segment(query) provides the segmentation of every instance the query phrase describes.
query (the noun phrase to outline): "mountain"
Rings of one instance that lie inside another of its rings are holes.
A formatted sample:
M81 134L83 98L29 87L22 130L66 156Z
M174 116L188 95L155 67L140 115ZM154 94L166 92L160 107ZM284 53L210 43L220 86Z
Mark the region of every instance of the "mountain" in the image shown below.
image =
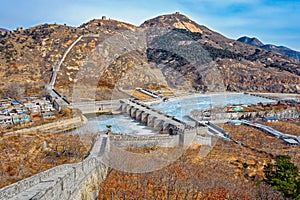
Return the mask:
M254 91L277 92L299 92L299 79L300 71L299 66L299 61L292 60L280 55L241 43L227 38L211 30L204 26L199 25L185 16L178 13L170 15L163 15L147 21L140 26L143 27L163 27L174 28L187 31L180 31L192 38L197 33L196 41L209 55L212 60L209 64L211 66L215 66L214 70L219 70L221 77L215 76L216 74L211 75L209 80L205 82L211 82L211 85L217 85L216 82L222 80L226 90L233 91ZM190 81L198 86L202 86L201 79L203 76L197 74L198 70L191 70L195 79ZM196 56L202 53L202 52L191 47L187 52ZM159 57L160 61L172 63L171 60ZM179 71L190 70L186 67L183 67L177 66ZM177 45L181 45L183 42L178 39ZM173 69L177 67L172 66Z
M119 98L123 96L125 91L130 91L137 87L159 90L171 90L175 92L200 91L225 91L287 92L300 93L300 65L299 61L234 40L225 37L204 26L198 24L180 13L163 15L146 21L138 27L127 23L105 18L92 20L77 27L54 24L44 24L26 29L20 29L9 32L5 35L0 35L0 89L3 97L9 91L18 88L19 95L29 95L44 92L44 86L50 82L53 67L59 64L66 50L68 53L60 66L54 88L70 100L74 97L80 96L87 99L102 99ZM81 38L76 44L72 45L80 36Z
M0 28L0 33L1 35L6 33L10 31L4 28Z
M256 38L252 38L245 36L240 38L239 37L238 41L243 42L243 43L259 47L265 50L270 51L281 54L290 58L300 60L300 52L296 51L286 47L282 46L276 46L272 44L264 44Z
M7 32L10 31L4 28L0 28L0 32Z
M254 37L252 38L245 36L240 38L239 37L238 41L243 42L243 43L255 46L260 47L264 45L261 41Z

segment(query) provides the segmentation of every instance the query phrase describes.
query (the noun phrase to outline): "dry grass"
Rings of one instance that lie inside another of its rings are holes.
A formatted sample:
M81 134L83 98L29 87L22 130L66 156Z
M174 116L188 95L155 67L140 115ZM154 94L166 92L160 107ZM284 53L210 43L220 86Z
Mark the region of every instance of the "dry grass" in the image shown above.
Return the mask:
M0 158L1 162L0 166L0 188L23 179L56 166L63 164L79 162L86 156L92 144L92 135L79 136L77 135L55 134L46 134L32 133L34 134L14 135L4 136L0 137ZM45 141L47 145L47 148L43 150L43 145Z
M258 123L264 124L273 128L284 133L289 134L300 136L300 124L294 123L287 121L279 121L277 122L260 122Z
M296 147L290 147L284 144L284 140L276 138L261 131L255 128L242 125L241 126L237 126L226 124L224 124L223 127L229 134L229 135L232 139L236 141L240 141L248 147L254 149L259 152L263 153L266 155L270 155L273 157L279 155L287 155L291 156L293 162L300 168L300 146Z
M267 194L274 199L282 199L282 196L271 188L263 184L259 186L255 185L258 181L263 179L263 166L272 159L265 155L249 149L240 147L231 142L220 139L207 156L203 157L201 153L203 147L199 145L192 145L193 148L188 149L182 157L170 165L160 170L148 173L134 174L112 170L105 181L100 184L101 189L98 198L99 199L192 199L267 199L262 197L260 192L263 190L263 194ZM248 168L244 167L244 163L247 163ZM144 153L141 149L136 151ZM161 150L159 147L154 150ZM149 150L145 149L146 153Z

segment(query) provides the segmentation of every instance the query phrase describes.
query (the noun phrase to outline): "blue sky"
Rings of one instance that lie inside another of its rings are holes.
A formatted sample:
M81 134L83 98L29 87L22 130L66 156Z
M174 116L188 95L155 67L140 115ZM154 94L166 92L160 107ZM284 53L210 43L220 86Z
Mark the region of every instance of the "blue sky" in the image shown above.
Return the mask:
M236 39L241 36L245 35L258 37L263 43L270 43L287 46L300 51L300 0L105 0L6 0L1 2L0 23L0 27L11 29L18 27L26 28L43 23L57 23L78 26L86 22L91 19L98 18L104 15L110 18L119 20L139 25L146 20L159 15L171 13L178 11L200 24L201 24L230 38Z

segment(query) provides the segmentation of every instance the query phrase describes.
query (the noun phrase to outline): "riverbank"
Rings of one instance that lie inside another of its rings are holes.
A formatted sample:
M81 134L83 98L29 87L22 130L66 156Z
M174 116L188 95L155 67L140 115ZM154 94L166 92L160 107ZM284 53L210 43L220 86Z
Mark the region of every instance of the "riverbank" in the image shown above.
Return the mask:
M176 96L170 97L167 100L168 102L173 101L183 100L195 98L200 97L208 97L212 98L213 103L214 102L217 100L221 101L225 101L226 96L235 95L252 95L249 93L250 94L246 94L242 92L208 92L206 93L193 93L181 94ZM161 99L156 99L156 100L144 102L144 103L149 105L163 102L163 100ZM269 99L270 100L269 98L264 98L266 97L261 96L261 98ZM217 97L221 97L223 99L221 99ZM215 100L213 99L216 98Z

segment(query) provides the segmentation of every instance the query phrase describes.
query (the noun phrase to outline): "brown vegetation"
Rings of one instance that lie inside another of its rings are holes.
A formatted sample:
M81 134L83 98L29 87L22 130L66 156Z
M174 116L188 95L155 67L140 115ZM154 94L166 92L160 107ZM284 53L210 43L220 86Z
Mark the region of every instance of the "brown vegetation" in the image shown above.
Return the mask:
M279 139L265 133L255 128L242 125L240 126L228 125L230 124L224 124L223 127L229 134L229 135L233 140L242 142L247 148L251 148L256 150L257 151L273 157L275 157L279 155L288 155L292 158L292 162L299 167L300 167L300 147L291 147L286 145L282 139Z
M0 167L0 188L38 173L59 165L69 163L80 162L87 154L92 144L93 139L93 135L86 135L80 136L76 135L56 134L51 134L31 133L33 134L17 135L9 135L0 137L0 158L1 162Z
M106 181L100 184L100 193L97 199L283 199L281 194L263 183L256 184L263 179L263 165L271 160L268 156L259 153L250 149L240 147L228 141L218 140L217 144L212 150L207 157L201 157L199 148L188 149L182 157L174 163L163 169L149 173L132 174L115 170L111 170ZM141 153L141 149L136 151ZM146 153L150 150L145 149Z
M300 136L300 124L294 123L289 122L291 121L280 121L276 122L260 122L258 123L264 124L273 128L284 133L289 134Z

